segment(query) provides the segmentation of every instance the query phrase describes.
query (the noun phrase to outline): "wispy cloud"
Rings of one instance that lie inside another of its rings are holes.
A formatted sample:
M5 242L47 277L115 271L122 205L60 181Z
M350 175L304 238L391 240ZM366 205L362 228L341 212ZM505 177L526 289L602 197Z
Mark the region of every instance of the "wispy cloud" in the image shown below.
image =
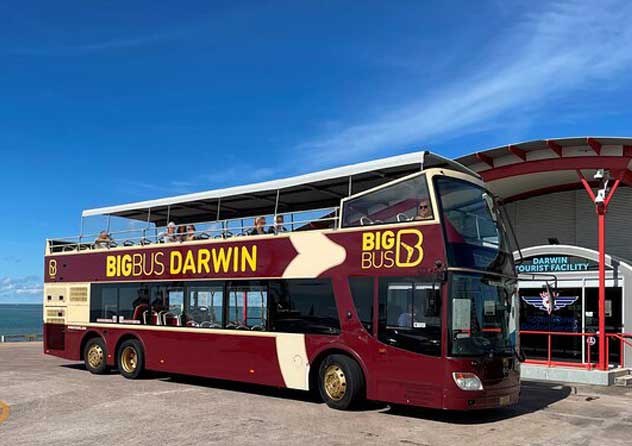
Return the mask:
M7 277L0 277L0 298L13 297L22 298L20 297L26 298L36 296L43 292L42 277L32 276L26 276L24 277L19 277L15 278Z
M428 141L446 139L457 132L461 135L495 127L502 118L515 109L527 115L597 80L603 88L605 81L615 80L618 75L632 68L632 29L627 20L632 14L632 2L611 0L602 2L580 1L566 1L549 4L542 10L517 18L515 24L498 33L497 41L502 42L486 50L487 60L477 68L473 67L472 74L432 89L437 93L410 92L414 100L387 113L351 123L335 133L327 132L300 145L298 149L309 149L313 157L311 161L315 166L360 158L388 147L423 145ZM426 63L426 59L420 55L420 60Z
M153 183L135 180L124 179L119 182L122 189L134 196L146 198L157 198L165 196L176 195L198 192L211 189L228 187L234 185L240 185L268 180L277 178L281 168L273 167L256 167L242 163L228 167L215 169L212 174L200 174L192 176L190 180L174 180L161 183Z
M40 47L33 47L13 48L6 51L14 55L35 56L53 56L76 55L99 52L110 50L139 48L171 41L178 39L191 33L191 31L176 31L151 34L126 38L108 39L86 43L80 43L68 45L44 45Z

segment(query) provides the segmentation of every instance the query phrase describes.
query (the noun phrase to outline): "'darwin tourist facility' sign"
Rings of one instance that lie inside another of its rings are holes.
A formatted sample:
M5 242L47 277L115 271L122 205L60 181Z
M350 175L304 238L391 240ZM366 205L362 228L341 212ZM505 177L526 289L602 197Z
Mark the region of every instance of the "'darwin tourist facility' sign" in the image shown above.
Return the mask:
M545 256L537 256L525 258L523 262L516 265L516 269L518 273L548 273L571 272L593 271L598 269L598 263L591 260L579 257L566 255L547 255Z

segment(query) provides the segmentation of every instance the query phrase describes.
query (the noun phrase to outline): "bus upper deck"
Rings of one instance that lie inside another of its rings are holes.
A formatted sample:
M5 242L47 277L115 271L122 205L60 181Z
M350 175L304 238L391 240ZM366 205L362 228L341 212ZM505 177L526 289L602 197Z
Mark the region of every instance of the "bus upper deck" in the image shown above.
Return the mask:
M402 222L417 219L425 213L432 217L432 201L426 192L426 200L407 198L404 188L395 191L396 197L383 196L393 205L386 209L366 209L358 211L358 206L376 205L363 203L361 198L350 204L350 197L360 196L390 183L432 168L443 168L462 173L476 179L478 175L459 164L428 152L422 151L284 179L128 204L87 210L82 213L80 234L76 236L48 239L46 254L78 252L125 247L140 247L165 243L195 241L213 239L229 239L247 236L358 226L363 226L392 221ZM345 220L341 219L344 202L348 202ZM357 214L357 221L353 221L353 213ZM420 204L426 210L418 210Z

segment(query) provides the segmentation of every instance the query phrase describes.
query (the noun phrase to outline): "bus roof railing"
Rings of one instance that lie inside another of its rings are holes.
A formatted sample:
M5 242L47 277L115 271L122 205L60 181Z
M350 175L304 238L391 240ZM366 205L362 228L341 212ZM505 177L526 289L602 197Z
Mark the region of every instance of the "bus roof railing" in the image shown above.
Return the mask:
M138 202L86 210L82 213L82 217L101 216L120 217L163 225L172 220L182 224L212 220L243 218L249 215L260 215L306 211L312 209L338 206L341 199L421 170L437 167L458 171L480 178L475 172L456 162L426 151L410 153L321 171L282 179Z

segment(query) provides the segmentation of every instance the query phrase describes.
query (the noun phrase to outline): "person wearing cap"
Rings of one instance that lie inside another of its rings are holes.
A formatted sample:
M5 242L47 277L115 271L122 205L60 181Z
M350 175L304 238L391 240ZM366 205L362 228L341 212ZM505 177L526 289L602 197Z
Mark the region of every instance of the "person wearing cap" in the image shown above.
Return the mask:
M167 227L165 232L162 232L159 236L161 242L163 243L167 243L174 242L177 240L176 235L176 225L173 221L168 223Z

